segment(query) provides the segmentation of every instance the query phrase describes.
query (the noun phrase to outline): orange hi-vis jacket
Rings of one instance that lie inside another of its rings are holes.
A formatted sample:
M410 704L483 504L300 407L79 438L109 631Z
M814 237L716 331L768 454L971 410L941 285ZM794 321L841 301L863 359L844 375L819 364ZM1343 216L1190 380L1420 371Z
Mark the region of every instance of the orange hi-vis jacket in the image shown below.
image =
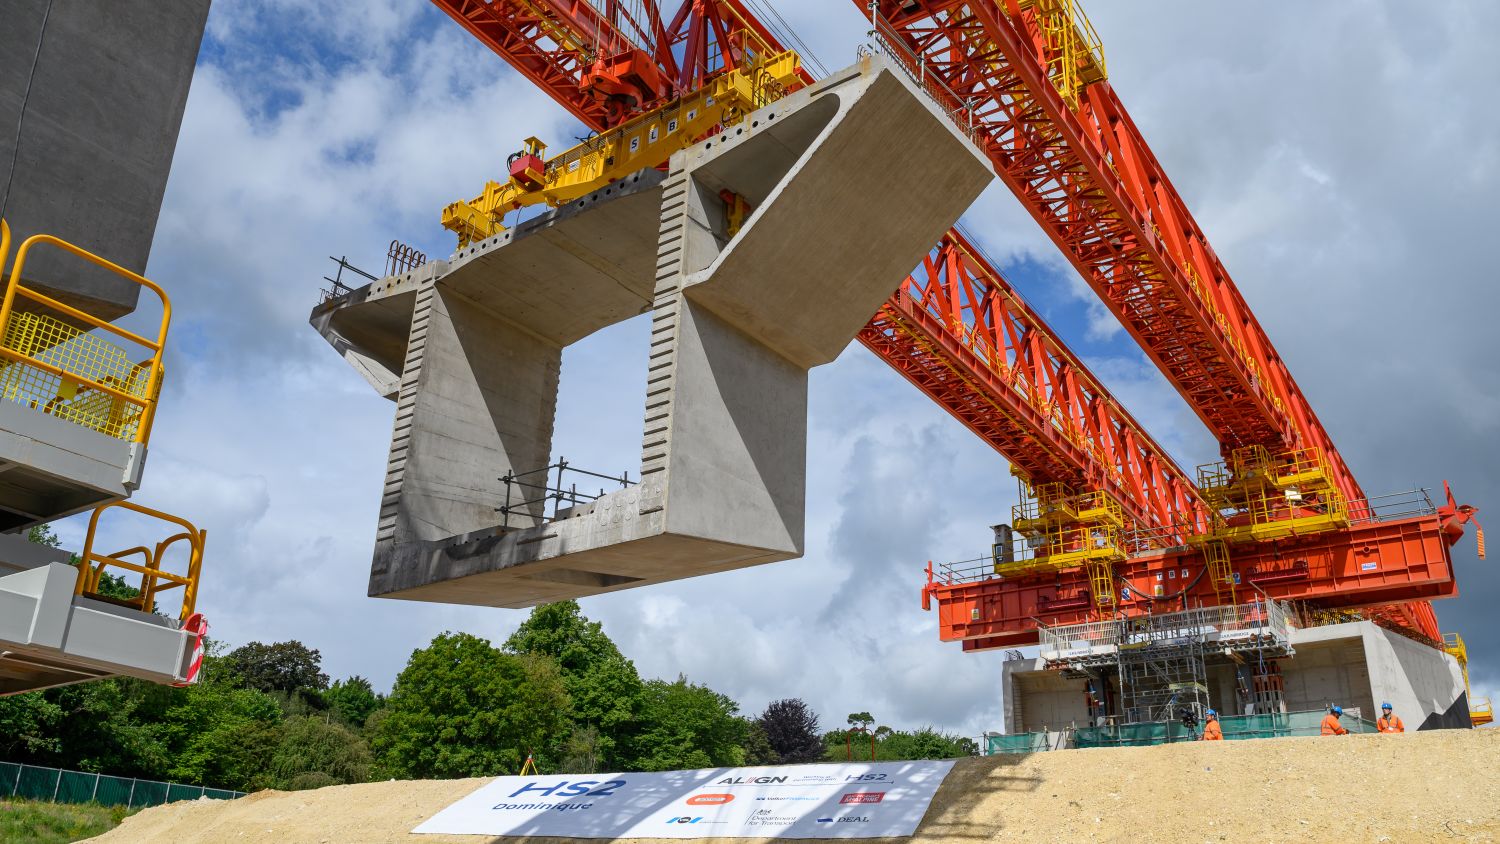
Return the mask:
M1202 736L1202 740L1209 741L1222 741L1224 739L1221 727L1217 719L1206 721Z
M1399 717L1394 714L1388 718L1382 715L1377 721L1377 727L1379 732L1384 733L1404 733L1404 724Z
M1321 725L1321 735L1343 735L1348 733L1347 729L1343 728L1339 721L1338 717L1329 712L1323 719Z

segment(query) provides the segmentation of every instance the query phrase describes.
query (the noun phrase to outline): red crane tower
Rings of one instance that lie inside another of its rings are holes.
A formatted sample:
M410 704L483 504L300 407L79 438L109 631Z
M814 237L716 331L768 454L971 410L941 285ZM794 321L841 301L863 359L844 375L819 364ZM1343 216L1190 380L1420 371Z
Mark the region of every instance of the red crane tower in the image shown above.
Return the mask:
M1012 463L1024 497L998 541L992 559L972 570L930 568L922 601L939 606L942 636L974 650L1034 642L1037 626L1151 612L1158 603L1213 605L1235 602L1235 590L1251 584L1269 597L1317 608L1355 608L1438 647L1442 639L1428 600L1456 594L1449 549L1476 510L1451 498L1436 508L1424 499L1400 514L1365 494L1106 79L1102 48L1073 0L854 0L869 19L875 47L908 73L974 136L999 175L1221 443L1221 460L1190 477L1175 464L960 231L950 231L871 319L858 339ZM785 47L739 0L433 0L437 5L596 132L691 97L723 74L755 67ZM543 200L539 186L556 175L531 144L517 160L504 202L474 211L496 224L511 207ZM1195 573L1171 595L1154 585L1162 571ZM801 68L772 97L813 79Z

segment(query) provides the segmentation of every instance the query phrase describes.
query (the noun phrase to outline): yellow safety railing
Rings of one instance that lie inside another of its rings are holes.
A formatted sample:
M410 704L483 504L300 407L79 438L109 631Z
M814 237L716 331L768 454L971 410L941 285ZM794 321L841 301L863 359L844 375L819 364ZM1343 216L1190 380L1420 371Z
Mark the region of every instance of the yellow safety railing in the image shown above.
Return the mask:
M171 313L170 299L159 286L142 276L52 235L34 235L20 244L0 308L0 396L113 437L144 444L148 441L161 384L163 352ZM131 332L23 285L24 267L32 249L43 244L56 247L153 291L162 301L162 316L155 340ZM150 350L148 358L134 362L127 350L92 332L97 328ZM10 230L0 222L0 271L9 252ZM47 313L17 309L17 297L36 304ZM55 313L79 323L82 327L58 318Z
M100 598L98 592L102 578L108 568L122 569L140 575L139 595L132 599L105 598L115 603L120 603L151 613L158 595L177 588L183 589L179 619L185 621L194 613L207 531L197 529L186 520L126 501L118 501L98 506L91 515L87 538L79 565L79 574L74 594ZM137 546L109 554L98 553L94 550L99 522L104 512L115 506L176 525L183 530L150 547ZM189 554L185 574L169 572L163 566L166 552L181 542L186 542ZM126 557L140 556L141 562L128 562Z

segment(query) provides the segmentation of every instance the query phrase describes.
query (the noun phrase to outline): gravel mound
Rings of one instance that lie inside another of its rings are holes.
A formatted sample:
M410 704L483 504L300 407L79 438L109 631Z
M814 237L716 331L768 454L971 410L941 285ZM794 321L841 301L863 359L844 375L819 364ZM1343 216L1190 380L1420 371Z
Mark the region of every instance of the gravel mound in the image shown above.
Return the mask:
M1500 728L1384 735L1276 739L1118 749L1091 749L960 760L938 793L912 842L1193 842L1500 842ZM487 781L472 780L383 782L289 793L265 791L234 801L180 802L146 810L94 841L121 844L128 842L243 842L247 844L339 844L556 841L560 839L411 835L408 830Z

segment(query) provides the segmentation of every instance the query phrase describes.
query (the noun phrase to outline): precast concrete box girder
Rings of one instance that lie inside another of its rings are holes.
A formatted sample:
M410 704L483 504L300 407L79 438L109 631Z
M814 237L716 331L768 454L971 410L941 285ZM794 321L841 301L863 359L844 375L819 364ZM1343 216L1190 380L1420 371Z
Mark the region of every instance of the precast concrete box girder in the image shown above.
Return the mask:
M646 171L426 267L378 282L315 308L312 322L397 410L369 590L372 596L507 607L526 606L793 558L803 554L808 369L835 359L897 285L993 177L986 160L904 76L874 57L747 116L738 125L673 155L666 173ZM500 476L549 464L562 348L599 329L648 311L652 316L639 483L556 515L545 513L541 502L498 515L507 494ZM731 236L725 192L742 197L753 210Z

